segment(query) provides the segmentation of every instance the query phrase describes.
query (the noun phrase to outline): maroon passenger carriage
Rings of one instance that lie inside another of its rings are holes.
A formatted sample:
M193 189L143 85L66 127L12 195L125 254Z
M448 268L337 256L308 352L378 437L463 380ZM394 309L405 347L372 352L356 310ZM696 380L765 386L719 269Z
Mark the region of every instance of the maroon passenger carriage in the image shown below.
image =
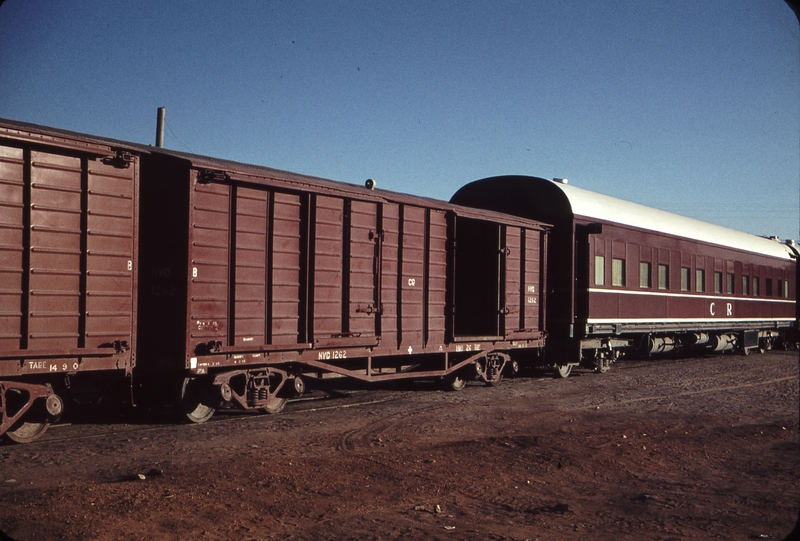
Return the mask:
M505 176L476 181L460 189L452 198L453 203L505 212L554 224L549 243L547 308L548 358L555 359L563 376L568 375L572 365L581 363L603 370L622 353L634 351L645 354L690 349L698 351L761 351L776 346L797 344L797 251L791 242L782 243L617 199L571 186L565 180L553 181L533 177Z

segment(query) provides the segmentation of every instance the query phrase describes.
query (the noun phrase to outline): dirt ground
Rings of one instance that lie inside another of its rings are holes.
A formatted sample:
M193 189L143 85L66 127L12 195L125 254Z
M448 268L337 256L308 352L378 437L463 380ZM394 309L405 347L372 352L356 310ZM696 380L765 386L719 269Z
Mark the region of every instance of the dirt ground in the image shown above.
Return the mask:
M762 355L619 362L606 374L579 371L563 381L542 373L504 381L496 389L470 383L462 392L447 392L424 382L398 389L356 389L290 402L282 414L269 416L222 412L202 425L175 425L162 418L91 420L52 427L38 443L0 446L0 530L15 541L60 539L79 540L223 539L227 540L310 539L677 540L784 539L794 528L800 508L800 443L798 435L798 353L773 352Z

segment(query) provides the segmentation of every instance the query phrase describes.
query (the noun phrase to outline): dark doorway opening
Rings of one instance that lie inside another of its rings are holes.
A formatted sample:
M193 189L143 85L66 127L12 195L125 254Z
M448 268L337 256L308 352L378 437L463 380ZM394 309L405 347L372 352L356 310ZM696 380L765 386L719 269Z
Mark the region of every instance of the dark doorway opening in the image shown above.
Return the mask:
M468 218L457 217L456 222L455 274L454 281L454 334L458 337L492 337L500 335L500 252L501 248L499 224Z

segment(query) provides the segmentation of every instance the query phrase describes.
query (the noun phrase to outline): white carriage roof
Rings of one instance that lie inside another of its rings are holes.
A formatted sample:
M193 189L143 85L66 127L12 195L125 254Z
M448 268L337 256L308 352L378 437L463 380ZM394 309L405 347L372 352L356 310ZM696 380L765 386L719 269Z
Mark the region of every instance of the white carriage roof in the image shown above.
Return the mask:
M779 241L773 240L660 210L586 190L565 183L549 181L560 189L568 199L574 215L592 219L603 220L707 242L791 260L791 249Z

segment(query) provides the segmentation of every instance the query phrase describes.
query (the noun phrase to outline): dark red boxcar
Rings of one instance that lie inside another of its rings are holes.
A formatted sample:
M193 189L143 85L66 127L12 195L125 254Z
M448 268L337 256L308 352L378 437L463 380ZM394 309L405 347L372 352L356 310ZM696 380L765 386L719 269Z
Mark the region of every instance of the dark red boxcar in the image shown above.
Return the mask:
M553 339L548 341L548 354L560 355L562 362L576 363L581 359L604 369L622 351L635 349L646 354L691 347L714 351L764 349L788 339L796 340L797 251L790 245L672 214L577 188L566 183L528 177L497 177L470 183L455 194L451 201L554 223L550 242L548 312L548 328Z
M495 383L515 350L538 351L544 344L544 280L546 228L537 222L452 205L443 202L308 177L271 169L154 149L142 158L138 374L144 390L152 393L156 382L182 382L183 402L190 420L203 421L220 399L248 409L280 410L288 390L302 391L305 378L332 373L370 381L414 377L448 377L455 387L462 385L465 372Z
M115 381L132 382L139 398L161 400L177 389L189 420L203 421L219 402L271 412L280 410L288 394L302 392L306 379L334 374L368 380L428 377L445 378L457 389L471 376L496 384L508 364L537 357L544 343L546 259L547 228L536 222L368 188L9 121L0 121L0 286L0 431L17 441L32 441L63 411L64 397L87 402Z
M0 433L20 442L36 439L63 410L62 396L89 398L106 379L94 377L111 371L130 376L134 363L136 293L138 156L125 144L0 119Z

